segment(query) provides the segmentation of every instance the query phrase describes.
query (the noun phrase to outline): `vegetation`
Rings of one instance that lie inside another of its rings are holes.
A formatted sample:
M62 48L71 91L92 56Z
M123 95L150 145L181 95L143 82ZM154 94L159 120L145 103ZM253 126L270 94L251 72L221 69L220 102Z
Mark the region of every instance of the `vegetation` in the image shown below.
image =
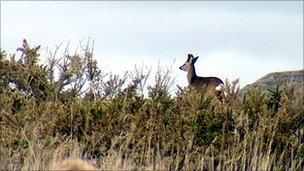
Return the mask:
M93 46L88 43L81 47L82 52L71 55L67 49L62 56L57 54L58 47L55 52L51 53L46 64L39 64L40 56L38 52L40 47L31 47L24 39L22 47L17 49L22 53L18 59L13 55L9 56L5 51L1 50L0 65L0 169L7 170L43 170L55 168L57 164L66 159L73 157L85 160L96 168L105 170L114 169L197 170L302 170L304 166L303 158L304 154L304 84L292 83L282 85L266 94L257 89L249 90L241 100L238 95L238 82L225 82L226 95L225 100L221 102L205 91L198 92L188 88L184 88L172 95L169 91L174 82L170 75L170 70L159 69L155 76L155 85L146 85L146 81L151 71L138 68L121 78L117 76L102 72L93 58ZM148 95L144 95L146 90Z

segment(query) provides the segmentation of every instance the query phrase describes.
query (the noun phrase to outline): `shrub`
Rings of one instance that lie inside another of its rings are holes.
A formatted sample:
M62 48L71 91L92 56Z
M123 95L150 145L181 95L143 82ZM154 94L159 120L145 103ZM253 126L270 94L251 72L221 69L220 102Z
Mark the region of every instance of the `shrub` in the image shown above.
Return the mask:
M22 54L18 60L14 54L9 60L5 52L1 50L0 65L0 136L0 163L1 169L9 170L22 169L48 169L48 165L53 159L53 153L64 144L66 151L62 152L63 160L70 156L74 148L82 147L82 151L78 157L96 160L94 167L108 169L114 168L119 169L163 169L208 170L219 169L223 170L238 169L268 170L289 169L294 170L303 168L304 86L300 84L293 84L281 85L281 89L270 90L268 94L264 94L259 90L250 90L243 99L239 99L238 92L238 79L231 83L227 80L225 84L225 89L227 93L222 103L204 90L198 91L182 87L176 95L170 94L170 88L174 82L170 75L170 70L164 70L160 67L156 74L154 85L145 85L151 70L137 69L121 78L100 71L93 57L93 47L89 44L83 47L83 53L71 55L66 51L61 58L56 58L56 51L51 56L46 64L39 64L39 46L31 48L25 40L22 47L18 49ZM79 145L70 145L71 140ZM149 96L143 95L146 89Z

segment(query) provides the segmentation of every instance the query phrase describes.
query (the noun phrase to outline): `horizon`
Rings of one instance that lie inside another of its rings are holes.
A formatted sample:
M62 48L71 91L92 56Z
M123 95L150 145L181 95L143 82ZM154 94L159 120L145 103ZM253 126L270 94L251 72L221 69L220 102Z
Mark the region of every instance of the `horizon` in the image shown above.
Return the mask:
M236 1L221 2L193 1L186 2L182 1L131 2L117 1L110 2L106 1L83 1L69 2L65 1L45 2L32 1L28 2L14 1L1 1L1 49L6 50L8 54L17 53L16 49L22 44L22 39L27 39L30 45L42 45L40 52L42 58L47 56L46 49L55 50L55 46L70 41L70 53L74 53L79 45L78 41L90 39L94 41L94 55L99 64L100 68L107 72L122 76L125 71L132 71L135 65L139 66L143 65L152 66L152 75L158 67L158 62L162 66L170 67L172 64L172 76L176 78L175 83L181 86L187 86L186 73L177 68L185 62L187 54L191 53L195 56L200 56L196 64L196 71L198 76L217 76L223 80L227 78L231 81L240 78L240 88L257 80L268 73L303 69L303 1L242 2Z

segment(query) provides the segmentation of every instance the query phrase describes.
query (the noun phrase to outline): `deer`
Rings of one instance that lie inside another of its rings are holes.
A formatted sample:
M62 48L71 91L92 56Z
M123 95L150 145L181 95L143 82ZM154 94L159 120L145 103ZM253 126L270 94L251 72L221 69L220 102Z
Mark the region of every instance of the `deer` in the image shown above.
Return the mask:
M178 68L180 69L187 72L187 77L189 86L197 90L201 90L205 88L207 89L207 92L211 92L210 93L215 95L221 102L222 100L222 92L224 84L222 80L216 77L201 77L196 75L195 67L194 65L199 57L200 56L195 57L191 54L188 54L188 57L185 63L181 66Z

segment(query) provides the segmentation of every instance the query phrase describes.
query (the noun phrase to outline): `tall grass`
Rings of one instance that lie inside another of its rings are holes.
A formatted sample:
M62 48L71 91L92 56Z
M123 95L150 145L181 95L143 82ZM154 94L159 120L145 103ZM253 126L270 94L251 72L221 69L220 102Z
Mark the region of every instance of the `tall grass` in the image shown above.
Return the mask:
M230 82L226 80L225 87L226 95L223 103L205 91L198 91L187 88L181 88L174 96L168 91L174 82L170 75L170 70L159 69L155 76L155 83L151 85L146 85L146 81L152 72L137 67L132 73L122 78L102 72L93 58L93 47L88 45L83 47L83 53L71 55L67 51L59 58L53 53L47 64L37 64L39 47L31 48L25 40L19 49L23 52L18 60L13 56L9 58L5 52L1 50L0 69L0 168L4 170L33 170L64 169L141 170L285 170L302 170L304 166L303 160L304 154L303 138L304 116L304 88L303 84L292 83L280 86L276 91L269 91L268 95L257 89L251 90L241 99L238 95L238 81ZM146 89L148 96L143 95Z

